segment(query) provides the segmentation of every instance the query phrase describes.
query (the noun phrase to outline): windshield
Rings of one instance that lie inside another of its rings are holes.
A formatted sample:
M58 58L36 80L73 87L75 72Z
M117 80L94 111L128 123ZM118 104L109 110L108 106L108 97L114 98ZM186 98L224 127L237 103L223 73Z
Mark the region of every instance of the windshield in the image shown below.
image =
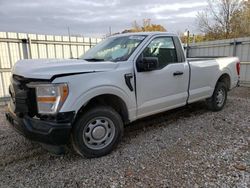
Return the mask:
M115 61L113 62L120 61L126 61L137 47L145 38L147 36L141 35L132 35L128 36L112 37L106 39L95 46L88 51L83 55L79 57L83 59L84 59L88 61Z

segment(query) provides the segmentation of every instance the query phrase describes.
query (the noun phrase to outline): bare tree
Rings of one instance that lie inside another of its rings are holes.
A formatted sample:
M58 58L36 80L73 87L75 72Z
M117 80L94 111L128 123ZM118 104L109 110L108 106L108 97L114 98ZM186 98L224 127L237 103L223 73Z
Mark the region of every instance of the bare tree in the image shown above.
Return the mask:
M241 0L206 0L208 1L208 5L206 9L205 10L198 13L198 24L200 31L206 34L211 36L213 38L230 38L232 31L233 33L233 28L232 19L236 14L238 12L242 10L243 6L243 1Z

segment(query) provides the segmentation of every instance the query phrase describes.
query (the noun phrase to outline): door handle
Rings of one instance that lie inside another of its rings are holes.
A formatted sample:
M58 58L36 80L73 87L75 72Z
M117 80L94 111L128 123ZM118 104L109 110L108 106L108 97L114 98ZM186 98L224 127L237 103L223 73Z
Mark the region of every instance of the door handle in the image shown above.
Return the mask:
M173 73L173 76L183 75L184 73L180 71L177 71Z

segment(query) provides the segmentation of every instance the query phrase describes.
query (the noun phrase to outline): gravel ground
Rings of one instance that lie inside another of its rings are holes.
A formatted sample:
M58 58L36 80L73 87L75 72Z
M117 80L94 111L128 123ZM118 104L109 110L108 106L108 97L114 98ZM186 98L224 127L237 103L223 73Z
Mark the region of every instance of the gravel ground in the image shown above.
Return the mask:
M52 155L43 149L39 144L28 141L11 129L6 123L4 116L4 108L0 108L0 187L114 187L250 187L250 88L237 88L231 92L224 110L215 113L207 110L203 102L196 103L187 107L181 108L135 122L125 128L125 135L122 142L114 152L107 156L95 159L90 159L82 158L69 150L65 155L59 156Z

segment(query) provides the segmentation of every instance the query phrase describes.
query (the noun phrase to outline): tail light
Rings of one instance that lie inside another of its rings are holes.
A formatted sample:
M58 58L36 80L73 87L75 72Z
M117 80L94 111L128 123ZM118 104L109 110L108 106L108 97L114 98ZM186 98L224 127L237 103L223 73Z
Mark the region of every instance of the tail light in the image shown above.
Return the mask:
M240 62L237 62L236 67L237 73L239 77L240 74Z

